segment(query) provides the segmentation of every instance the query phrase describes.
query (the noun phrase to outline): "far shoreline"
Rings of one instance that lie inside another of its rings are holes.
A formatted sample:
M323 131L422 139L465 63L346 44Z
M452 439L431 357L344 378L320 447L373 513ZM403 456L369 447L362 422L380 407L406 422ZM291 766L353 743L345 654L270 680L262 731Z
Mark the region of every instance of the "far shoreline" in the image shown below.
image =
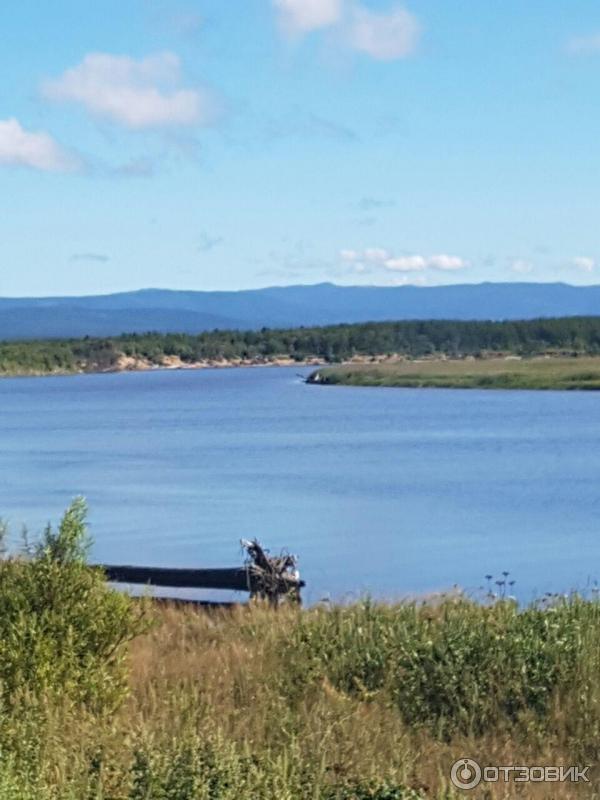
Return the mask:
M158 363L142 358L135 358L122 355L114 366L104 369L89 369L18 372L0 372L0 378L72 377L86 375L115 375L133 373L274 368L313 369L306 376L300 375L304 382L313 386L366 387L428 389L464 389L526 391L600 391L600 356L540 355L526 358L509 354L488 355L477 359L470 357L462 358L428 357L421 359L410 359L398 354L393 355L361 356L335 364L316 357L299 360L283 356L276 356L270 359L207 359L188 363L175 356L166 356Z
M145 362L104 369L96 369L58 370L46 371L0 372L0 379L68 377L99 375L115 375L137 373L172 372L207 370L220 370L270 368L312 368L326 366L328 362L318 359L308 359L304 361L297 361L293 359L278 358L271 361L247 360L216 361L212 362L206 361L175 364L171 363L154 364Z

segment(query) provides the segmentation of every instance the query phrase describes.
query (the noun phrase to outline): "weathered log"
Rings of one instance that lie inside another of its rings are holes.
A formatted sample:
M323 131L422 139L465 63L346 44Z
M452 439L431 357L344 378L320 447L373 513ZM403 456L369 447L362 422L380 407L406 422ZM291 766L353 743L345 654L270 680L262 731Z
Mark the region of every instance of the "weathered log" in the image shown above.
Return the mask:
M101 565L95 565L104 571L109 581L128 584L137 584L176 588L218 589L258 593L262 586L262 578L251 565L244 567L205 569L145 567L126 565ZM292 575L281 574L277 577L275 589L280 593L284 594L304 586L304 582L296 580Z
M248 555L246 566L251 576L251 597L258 597L268 601L272 606L277 606L283 598L301 604L300 589L304 584L299 578L299 574L297 570L297 557L287 553L283 553L279 556L271 556L261 546L256 539L252 540L242 540L241 543Z

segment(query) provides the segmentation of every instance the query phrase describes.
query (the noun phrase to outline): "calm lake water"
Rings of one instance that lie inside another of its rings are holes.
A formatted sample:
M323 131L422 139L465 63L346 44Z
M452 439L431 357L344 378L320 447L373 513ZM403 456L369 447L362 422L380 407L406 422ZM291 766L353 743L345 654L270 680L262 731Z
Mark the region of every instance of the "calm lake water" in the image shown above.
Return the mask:
M586 589L600 574L600 396L594 393L381 389L306 386L298 377L298 368L232 369L0 380L0 513L17 533L24 522L35 533L49 520L55 521L73 497L82 493L89 501L95 558L104 562L175 566L226 566L240 563L239 538L257 537L275 551L285 546L300 555L308 602L327 596L346 600L367 592L385 599L442 589L458 584L475 593L486 575L509 570L521 600L551 590Z

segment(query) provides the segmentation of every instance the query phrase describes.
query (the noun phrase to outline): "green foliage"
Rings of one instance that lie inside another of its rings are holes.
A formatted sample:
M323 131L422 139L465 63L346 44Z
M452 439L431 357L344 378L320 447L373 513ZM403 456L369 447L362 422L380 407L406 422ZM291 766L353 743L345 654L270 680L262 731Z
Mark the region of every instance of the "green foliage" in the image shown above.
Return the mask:
M135 751L130 769L130 787L127 800L268 800L275 798L283 800L420 800L420 793L386 781L332 781L321 779L313 772L318 759L306 763L297 748L291 747L283 759L270 751L259 754L241 753L231 744L218 737L212 739L188 734L178 741L160 744L141 743Z
M376 781L374 782L363 782L343 785L339 787L332 787L329 793L323 795L323 800L421 800L422 794L412 789L386 782L382 783Z
M197 334L130 334L104 339L38 340L0 343L0 374L42 374L104 371L114 369L122 355L144 361L150 365L161 366L167 356L187 362L254 359L267 362L277 357L288 357L298 361L308 358L318 358L330 362L347 360L356 355L367 357L395 353L414 358L437 354L457 357L487 353L513 353L525 356L544 353L600 355L600 317L572 317L505 322L434 320L367 323L274 330L264 328L259 331L216 330Z
M56 532L48 527L32 556L6 559L0 563L0 697L9 705L25 694L46 699L52 695L98 708L111 708L122 699L127 684L123 645L144 629L145 622L128 597L109 588L102 573L86 566L87 538L85 523L85 503L79 498L66 512Z
M41 541L36 545L35 550L38 559L63 565L68 564L85 564L91 542L87 534L85 522L87 511L85 502L82 498L77 498L66 511L56 532L49 524L46 528Z
M382 695L399 710L408 725L426 727L445 738L460 734L481 734L501 724L512 723L524 712L545 716L556 689L568 687L578 670L583 629L590 633L600 621L600 608L597 603L585 603L574 598L549 609L532 606L520 611L515 602L504 600L487 607L464 600L445 602L437 611L413 603L392 608L367 602L350 607L315 611L301 617L287 644L286 657L293 666L289 677L295 694L303 692L307 682L326 678L337 689L366 700ZM600 658L600 632L587 642L596 661Z
M425 603L386 605L366 601L353 606L272 612L258 608L221 615L209 615L165 609L164 626L151 632L162 647L152 650L147 639L139 641L144 659L136 694L121 710L109 715L94 705L82 709L51 691L41 704L30 691L11 696L0 712L0 800L255 800L420 800L425 797L449 800L448 781L450 763L467 753L493 764L499 757L515 763L596 763L600 722L600 603L571 596L521 608L506 598L478 604L456 596ZM80 564L78 553L58 564ZM81 672L61 681L85 681ZM567 786L552 797L571 797ZM35 559L49 557L42 548ZM76 509L70 519L82 519Z
M100 572L86 565L85 505L79 499L67 510L57 530L49 528L25 557L0 560L0 800L351 800L448 800L455 795L448 788L449 765L468 754L484 763L596 764L600 757L600 607L597 590L590 599L552 597L522 608L501 593L476 602L457 594L390 606L368 600L343 607L283 608L276 612L261 605L204 613L192 608L162 607L156 614L163 621L126 647L126 642L146 626L131 600L110 590ZM571 787L556 784L552 797L569 799ZM506 787L503 797L522 797L521 786ZM123 703L127 678L131 692Z

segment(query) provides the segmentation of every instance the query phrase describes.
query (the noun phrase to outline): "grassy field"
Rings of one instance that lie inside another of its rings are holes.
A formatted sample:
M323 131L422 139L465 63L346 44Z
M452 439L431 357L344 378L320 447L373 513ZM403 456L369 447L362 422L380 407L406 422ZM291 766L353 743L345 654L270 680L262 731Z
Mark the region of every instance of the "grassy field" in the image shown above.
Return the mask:
M311 374L308 382L329 385L405 387L412 388L513 389L566 390L600 390L600 357L544 357L520 360L504 359L403 361L390 363L356 364L320 368Z
M29 556L0 559L0 800L419 800L450 800L463 796L450 784L451 765L460 758L475 758L482 766L537 765L591 766L590 783L489 783L467 795L476 798L598 798L597 767L600 750L600 602L593 592L589 598L548 596L524 609L506 597L506 576L488 583L500 596L488 592L476 601L455 594L393 606L364 601L346 607L322 606L307 610L256 606L209 612L187 607L159 607L115 593L85 562L84 507L78 502L68 511L57 532L47 531Z
M364 603L345 608L274 611L262 608L215 613L169 608L158 611L152 631L134 640L127 659L129 695L118 708L99 709L59 700L36 702L26 694L11 700L3 712L1 728L0 799L5 800L271 800L402 800L458 798L449 781L451 765L462 756L474 758L484 765L596 765L600 747L600 606L593 602L557 602L552 609L530 609L520 613L509 601L486 607L455 598L438 604L387 606ZM486 785L485 789L470 796L492 798L546 798L597 797L594 785Z

